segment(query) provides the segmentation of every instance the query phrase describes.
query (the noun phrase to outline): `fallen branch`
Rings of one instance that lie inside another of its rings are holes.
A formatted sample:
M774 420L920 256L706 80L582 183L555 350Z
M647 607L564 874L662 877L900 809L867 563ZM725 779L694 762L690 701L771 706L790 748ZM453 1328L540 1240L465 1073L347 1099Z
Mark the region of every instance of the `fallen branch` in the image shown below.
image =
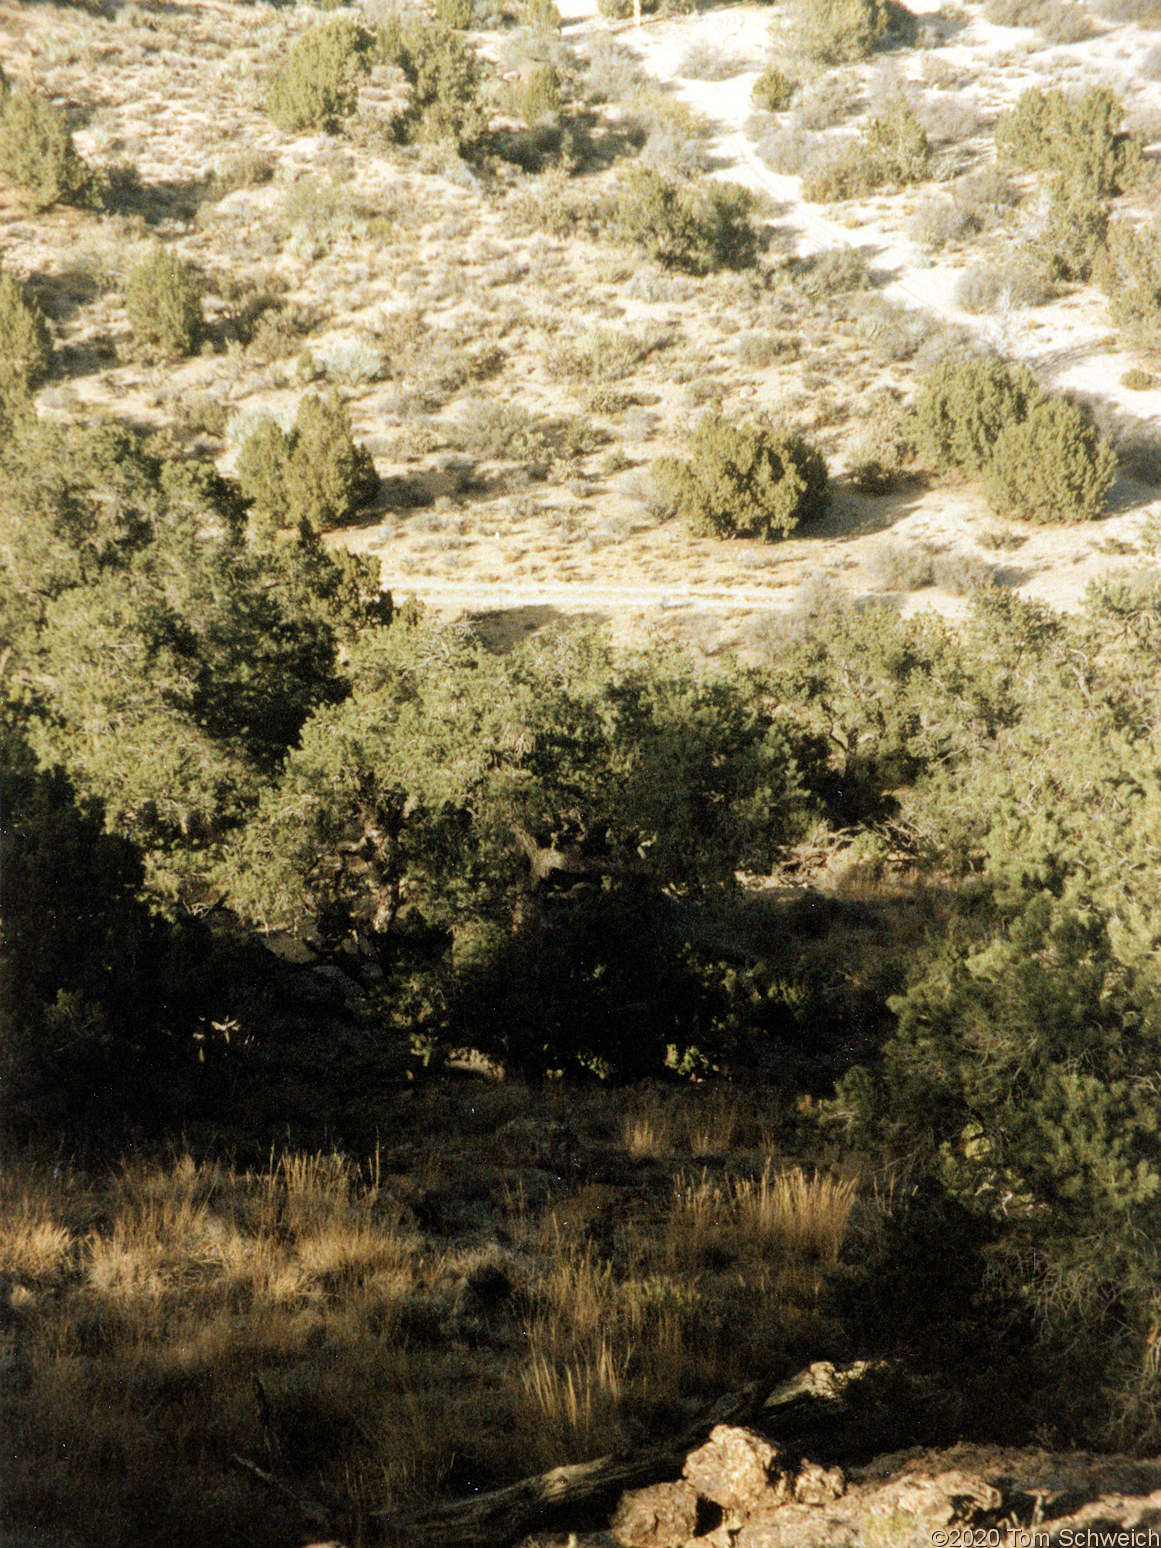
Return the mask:
M239 1454L232 1454L231 1463L292 1505L304 1519L312 1525L330 1530L330 1517L325 1508L301 1492L298 1488Z
M572 1510L602 1496L679 1472L689 1451L701 1444L716 1423L743 1424L760 1414L766 1392L756 1384L722 1398L682 1435L629 1457L607 1456L590 1462L562 1466L486 1494L421 1509L399 1512L376 1512L373 1518L384 1533L429 1548L477 1545L481 1548L497 1548L538 1524L546 1511Z

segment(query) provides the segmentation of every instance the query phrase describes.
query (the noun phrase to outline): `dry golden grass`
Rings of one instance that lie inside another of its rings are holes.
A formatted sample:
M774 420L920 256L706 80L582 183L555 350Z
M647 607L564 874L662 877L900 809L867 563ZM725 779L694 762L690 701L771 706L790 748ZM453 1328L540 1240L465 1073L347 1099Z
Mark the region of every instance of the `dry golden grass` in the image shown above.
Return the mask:
M496 1133L537 1105L527 1090L495 1090L463 1108L433 1092L415 1118L421 1132L444 1136L402 1181L330 1154L276 1156L258 1172L211 1162L132 1163L103 1179L14 1167L0 1186L0 1330L11 1334L13 1376L0 1401L14 1460L5 1481L13 1519L77 1532L86 1544L285 1545L299 1528L293 1513L230 1466L235 1452L290 1477L325 1506L344 1541L363 1542L372 1511L499 1484L534 1470L600 1454L668 1423L687 1399L705 1400L766 1370L781 1375L828 1326L819 1308L820 1271L840 1250L853 1184L792 1168L680 1177L665 1209L592 1184L531 1204L523 1181L496 1183L497 1222L508 1245L417 1228L403 1200L427 1189L463 1188L496 1158ZM641 1144L645 1116L656 1122L646 1145L687 1152L712 1130L715 1143L753 1128L756 1113L730 1094L652 1095L610 1121L606 1099L554 1092L539 1099L544 1112Z

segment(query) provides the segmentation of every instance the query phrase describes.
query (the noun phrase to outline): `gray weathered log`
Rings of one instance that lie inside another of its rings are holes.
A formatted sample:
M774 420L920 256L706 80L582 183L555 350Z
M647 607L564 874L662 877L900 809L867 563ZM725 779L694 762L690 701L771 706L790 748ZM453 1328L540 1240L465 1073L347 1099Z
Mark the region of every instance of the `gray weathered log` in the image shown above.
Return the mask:
M545 1513L576 1508L603 1497L679 1472L689 1451L703 1442L711 1429L719 1423L744 1424L761 1412L766 1390L756 1384L722 1398L680 1436L627 1457L609 1456L585 1463L562 1466L486 1494L417 1510L376 1513L375 1521L384 1534L424 1548L470 1548L498 1548L539 1524Z

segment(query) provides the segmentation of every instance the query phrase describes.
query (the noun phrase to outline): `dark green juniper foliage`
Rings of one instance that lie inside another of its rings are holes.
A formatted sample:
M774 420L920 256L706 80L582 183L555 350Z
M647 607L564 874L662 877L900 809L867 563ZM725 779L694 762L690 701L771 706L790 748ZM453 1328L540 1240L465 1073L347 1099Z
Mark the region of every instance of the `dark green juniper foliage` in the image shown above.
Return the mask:
M431 22L410 14L407 18L395 17L379 31L376 46L378 58L401 69L411 89L411 100L394 121L393 130L400 141L447 144L468 155L484 140L491 114L480 96L486 70L480 58L458 29L438 20Z
M51 336L40 308L13 276L0 270L0 420L8 419L51 374L53 352Z
M99 184L77 152L62 114L41 96L11 89L0 81L0 176L26 189L42 210L56 203L91 205L99 203Z
M1082 408L1066 399L1048 396L1025 366L1013 366L997 357L955 353L948 355L919 382L913 422L919 454L937 468L957 470L981 479L990 504L997 513L1033 522L1092 520L1103 511L1115 477L1116 457Z
M203 324L201 280L195 269L177 254L160 245L131 271L124 290L126 311L136 342L172 357L188 355L198 340Z
M828 505L827 472L822 455L799 435L775 432L758 424L732 424L715 411L704 415L691 438L689 459L662 458L655 465L655 477L672 499L676 513L695 534L725 537L757 537L769 542L788 535L803 521L815 520L824 515Z
M649 168L635 166L625 179L616 201L612 226L619 238L641 248L649 257L668 266L700 275L723 268L742 269L752 265L758 253L758 238L751 217L754 206L753 194L739 185L710 179L689 183L671 181Z
M254 505L256 516L277 527L299 523L315 531L325 531L349 519L375 496L380 482L370 454L352 440L349 414L334 390L324 397L309 393L301 400L294 426L287 435L273 419L262 421L245 441L239 456L238 477L242 494Z
M292 133L335 128L339 120L353 113L357 104L358 79L369 71L374 36L345 14L311 28L294 43L281 70L272 81L266 99L266 110L277 128Z

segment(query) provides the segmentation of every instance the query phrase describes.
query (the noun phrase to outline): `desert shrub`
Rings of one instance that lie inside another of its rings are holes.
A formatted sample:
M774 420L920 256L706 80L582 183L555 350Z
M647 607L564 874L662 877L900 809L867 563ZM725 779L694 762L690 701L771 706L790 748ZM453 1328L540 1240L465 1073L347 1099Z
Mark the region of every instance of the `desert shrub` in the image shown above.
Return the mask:
M559 34L562 26L562 17L555 0L524 0L520 18L521 26L535 33Z
M981 126L980 113L972 101L952 92L938 92L927 97L918 110L919 123L931 141L946 144L956 144L978 133Z
M459 406L454 422L447 429L448 440L457 449L483 459L529 459L545 456L548 443L545 425L518 403L493 397L478 396L468 399Z
M678 74L687 79L703 81L721 81L734 78L749 68L749 60L744 56L728 53L712 43L698 42L689 49L678 65Z
M434 19L440 27L462 31L469 28L473 22L473 0L436 0L434 11Z
M931 586L935 578L933 555L930 549L924 546L891 539L880 545L874 552L869 562L870 571L877 585L886 590L901 591L913 591Z
M126 282L125 305L131 327L137 344L157 349L167 356L187 355L196 341L203 323L201 285L197 271L176 253L159 245L152 253L132 270Z
M340 118L350 115L357 105L357 78L369 70L369 54L373 41L372 35L345 14L313 28L294 42L285 63L271 83L266 99L266 110L274 125L285 132L332 129Z
M1113 92L1103 87L1090 89L1077 96L1068 96L1062 91L1031 88L1022 93L1013 109L1001 117L996 126L995 139L998 154L1019 165L1060 176L1072 195L1105 200L1123 191L1142 166L1140 141L1121 130L1125 110Z
M44 317L36 303L13 276L0 271L0 413L10 408L36 389L50 374L52 362L52 342Z
M932 160L931 148L914 109L900 93L881 113L870 119L859 140L848 141L836 146L823 146L803 174L803 196L813 202L830 202L859 197L885 184L908 184L923 180L930 175Z
M989 0L984 10L987 19L997 25L1015 27L1036 28L1048 41L1060 44L1069 44L1085 40L1093 35L1094 25L1091 17L1083 6L1064 0Z
M827 203L862 197L881 185L880 169L864 140L845 140L836 146L822 142L804 166L802 174L802 193L804 198L813 202Z
M609 20L626 20L634 15L634 0L597 0L597 7L600 15ZM661 0L642 0L641 9L642 14L652 14L660 9Z
M757 233L751 220L755 197L739 185L710 179L703 183L674 183L649 168L635 167L624 181L616 202L613 223L618 236L643 250L652 260L699 275L722 268L741 269L753 263L757 253Z
M982 556L961 550L954 550L935 555L933 578L935 584L953 596L967 596L981 588L995 584L995 570Z
M1075 188L1059 175L1043 194L1030 229L1027 245L1030 255L1035 258L1050 279L1084 282L1088 280L1104 249L1109 223L1108 203L1082 188Z
M672 499L674 510L695 535L760 538L768 542L786 536L801 523L822 517L828 507L827 470L822 456L799 435L780 433L759 424L733 424L714 410L703 417L690 440L690 459L660 458L654 467L655 477Z
M1133 367L1124 372L1120 379L1121 385L1131 391L1144 391L1154 389L1158 384L1158 378L1152 373L1137 367Z
M888 494L906 479L916 451L913 420L910 413L892 400L875 404L849 454L849 475L855 486L871 494Z
M981 475L991 462L993 448L1008 424L1025 419L1032 405L1045 399L1031 372L1024 366L1013 366L996 357L950 352L924 376L918 388L915 404L915 424L918 453L939 469L955 468L971 476Z
M869 288L872 283L865 256L860 249L849 245L829 249L800 261L795 274L795 287L812 300L820 300Z
M929 347L939 334L941 325L932 315L880 295L875 295L859 306L855 324L856 336L872 344L888 359L898 361L911 359Z
M536 65L523 82L518 93L518 112L525 125L532 129L538 124L558 119L561 107L561 97L557 71L550 65Z
M325 251L337 238L357 231L367 217L349 184L307 174L296 178L284 186L274 211L274 222L279 232L290 240L293 248L300 251L309 250L314 254Z
M458 151L472 150L488 130L489 112L480 95L485 71L479 57L458 30L413 17L380 31L377 50L384 61L400 67L411 89L411 100L392 126L397 137L405 142L448 143Z
M793 127L783 127L774 120L757 124L752 118L747 125L747 132L752 138L757 156L771 170L783 175L801 175L817 154L822 138Z
M823 63L837 64L866 58L877 48L892 42L912 42L914 37L914 19L904 7L889 0L794 0L791 12L792 35L797 49L808 58Z
M77 152L62 114L42 97L0 86L0 176L30 191L41 209L56 203L93 204L98 200L98 184Z
M1042 277L1030 268L1018 265L997 265L981 263L968 270L957 280L953 295L955 304L965 310L977 314L990 312L1003 303L1021 306L1035 306L1043 304L1049 297L1049 291Z
M901 91L877 114L870 119L864 131L864 141L879 170L881 182L905 185L921 181L930 176L932 161L931 147L916 111Z
M908 234L917 244L930 249L937 250L973 231L972 219L955 200L944 197L933 196L927 198L917 207L908 224Z
M858 95L851 80L837 73L822 76L803 89L793 117L794 126L811 132L820 132L842 123L859 105Z
M663 114L649 116L646 141L638 157L639 164L678 182L694 178L706 170L708 144L710 135L705 121L688 112L671 111ZM675 107L684 108L685 104L677 103Z
M965 229L977 232L990 230L1002 221L1006 213L1020 203L1021 193L1002 169L993 164L989 164L957 180L952 189L952 198L965 223Z
M1155 217L1147 223L1137 225L1121 218L1108 227L1107 244L1098 268L1098 279L1107 296L1113 321L1140 341L1152 344L1161 339L1161 219Z
M585 91L594 101L622 102L633 96L643 83L642 73L635 60L607 34L598 33L587 46L588 67L585 78Z
M760 370L767 369L781 359L793 358L798 352L798 341L788 336L777 336L760 332L741 334L735 346L737 359L744 368Z
M1088 415L1078 405L1058 396L1031 402L1025 415L1006 424L997 436L984 477L985 494L997 514L1038 522L1092 520L1102 513L1116 473L1116 454L1099 434Z
M380 483L369 453L353 442L348 412L334 392L323 398L310 393L301 400L293 428L287 434L272 417L261 419L244 441L238 457L237 478L244 497L253 504L256 513L277 526L300 522L322 531L349 518L375 495Z
M788 76L774 65L770 65L756 78L751 91L754 106L763 111L779 113L788 109L799 87L799 83Z

